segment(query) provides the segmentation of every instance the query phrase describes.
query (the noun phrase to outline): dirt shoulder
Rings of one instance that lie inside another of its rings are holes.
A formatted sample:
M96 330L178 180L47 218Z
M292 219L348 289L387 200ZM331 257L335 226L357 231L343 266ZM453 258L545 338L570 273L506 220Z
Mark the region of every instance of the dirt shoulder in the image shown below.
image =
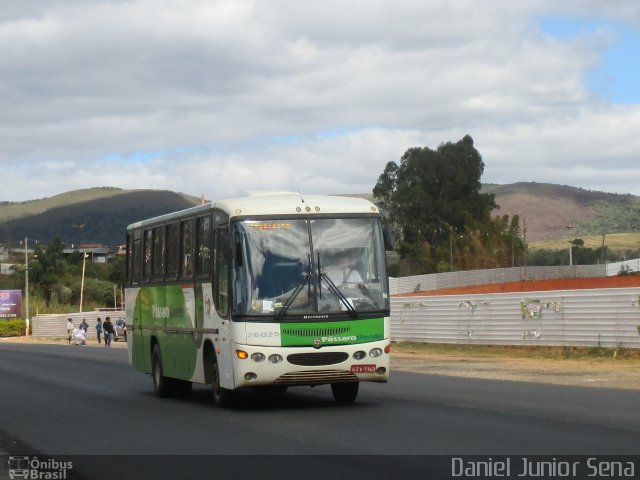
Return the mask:
M632 389L640 389L640 360L634 359L558 359L536 358L498 357L491 358L469 355L450 355L438 353L412 352L394 352L392 356L392 371L396 370L459 377L527 382L601 388Z

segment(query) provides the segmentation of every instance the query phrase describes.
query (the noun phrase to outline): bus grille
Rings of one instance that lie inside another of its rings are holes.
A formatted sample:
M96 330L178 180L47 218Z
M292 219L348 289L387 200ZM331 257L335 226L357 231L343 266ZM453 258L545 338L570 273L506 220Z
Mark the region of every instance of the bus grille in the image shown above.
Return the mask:
M292 372L281 376L274 381L275 384L292 385L314 385L330 383L345 382L351 382L358 381L358 377L354 374L348 371L326 370L320 371Z
M342 352L324 352L322 353L301 353L291 354L287 356L287 361L292 364L302 366L311 366L332 365L344 362L349 357L348 353Z
M322 328L283 328L281 332L282 335L286 335L298 337L314 337L333 336L337 335L344 334L350 331L350 327L326 327Z

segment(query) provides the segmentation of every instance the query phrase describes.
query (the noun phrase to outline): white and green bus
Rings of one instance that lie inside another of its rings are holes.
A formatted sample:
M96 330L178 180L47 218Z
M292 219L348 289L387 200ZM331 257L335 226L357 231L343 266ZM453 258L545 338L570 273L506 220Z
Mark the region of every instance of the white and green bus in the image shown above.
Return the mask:
M126 301L129 359L133 367L152 376L155 392L161 397L190 394L193 382L212 385L214 403L224 407L232 403L238 388L261 387L283 390L290 386L330 385L335 400L344 404L356 400L360 381L388 382L390 359L389 297L382 218L376 205L364 199L333 196L304 196L290 192L257 192L246 197L215 202L131 224L127 230Z

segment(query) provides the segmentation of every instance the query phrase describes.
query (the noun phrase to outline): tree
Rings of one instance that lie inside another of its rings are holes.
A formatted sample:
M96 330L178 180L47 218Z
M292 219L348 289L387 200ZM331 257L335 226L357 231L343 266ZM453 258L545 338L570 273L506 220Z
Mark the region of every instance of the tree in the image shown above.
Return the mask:
M449 242L453 232L459 235L463 233L469 218L480 224L491 222L490 213L496 206L493 194L480 194L480 179L485 167L480 154L475 148L472 138L467 135L457 142L441 144L435 151L427 147L414 147L407 150L401 158L399 163L389 162L380 176L372 193L382 201L382 208L391 223L400 234L399 251L402 260L414 261L417 270L431 271L439 264L436 253L438 246ZM430 260L426 261L424 254L426 243L430 250Z
M46 304L49 305L52 299L60 300L60 295L63 285L62 278L67 268L67 263L63 255L64 245L57 236L48 247L44 250L38 245L34 251L34 260L29 263L30 272L32 275L31 281L41 292Z

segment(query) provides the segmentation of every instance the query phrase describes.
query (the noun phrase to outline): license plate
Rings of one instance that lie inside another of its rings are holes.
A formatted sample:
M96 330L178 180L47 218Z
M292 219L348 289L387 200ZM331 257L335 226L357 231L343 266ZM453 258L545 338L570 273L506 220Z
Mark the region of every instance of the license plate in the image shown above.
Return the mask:
M376 365L366 364L362 365L352 365L351 368L351 372L354 373L371 373L376 371Z

